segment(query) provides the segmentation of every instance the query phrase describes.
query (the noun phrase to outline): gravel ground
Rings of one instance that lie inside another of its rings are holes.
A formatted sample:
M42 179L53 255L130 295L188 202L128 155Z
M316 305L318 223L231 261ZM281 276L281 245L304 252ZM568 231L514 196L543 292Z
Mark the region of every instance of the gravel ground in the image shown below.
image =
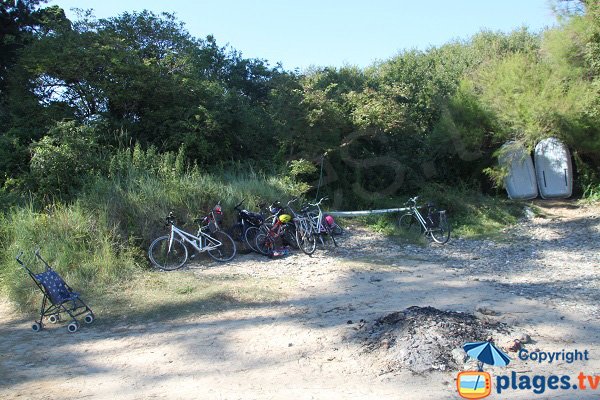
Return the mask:
M485 281L499 286L508 292L527 298L541 300L595 318L600 317L600 220L597 206L578 206L569 201L539 201L535 204L544 212L541 216L522 220L519 224L504 231L505 239L500 241L455 239L444 246L431 245L424 248L408 245L404 250L407 254L422 255L439 260L449 267L469 273L474 281Z

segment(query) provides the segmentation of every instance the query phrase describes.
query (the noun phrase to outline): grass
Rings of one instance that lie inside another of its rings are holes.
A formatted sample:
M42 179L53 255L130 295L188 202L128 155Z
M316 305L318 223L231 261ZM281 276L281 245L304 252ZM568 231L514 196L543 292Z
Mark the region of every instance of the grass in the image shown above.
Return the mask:
M530 204L492 196L485 195L465 187L450 187L442 185L429 185L419 195L419 204L425 204L432 201L438 208L447 210L448 216L452 230L452 237L459 237L475 239L487 238L498 240L502 239L502 230L506 227L516 224L523 215L525 207L529 207L536 211ZM358 222L367 226L371 229L384 235L393 236L415 244L424 245L429 242L426 238L403 231L398 225L399 213L393 213L355 218L354 221ZM406 199L398 199L396 207L402 207Z
M486 195L466 187L448 187L441 185L430 185L424 192L422 198L432 200L439 208L447 210L452 229L453 235L466 238L484 238L501 239L503 228L516 224L523 215L526 203L515 201L502 197Z
M124 288L131 288L150 267L145 253L151 240L165 232L164 218L171 211L175 212L179 225L185 229L197 228L193 220L206 214L220 200L226 217L225 226L232 222L234 215L232 207L244 198L246 207L252 210L257 203L289 198L300 193L300 188L285 178L265 177L249 172L241 173L221 172L217 174L202 172L195 168L184 169L175 156L167 154L159 155L150 150L145 152L136 148L133 152L123 151L113 158L108 176L92 176L76 200L67 203L55 202L42 207L32 202L25 206L16 206L0 215L0 293L18 305L25 307L37 307L31 280L14 260L19 251L25 251L25 261L34 265L33 251L39 247L43 256L70 285L87 296L100 297L109 292L115 293ZM196 283L178 288L175 297L204 291ZM213 293L215 299L225 299L224 295Z
M44 264L35 258L34 251L39 248L42 256L71 286L78 288L87 293L102 292L104 288L118 283L125 282L141 270L139 250L119 241L113 229L103 224L103 219L87 212L77 204L67 205L55 205L51 210L37 211L30 207L13 209L8 215L1 217L0 232L4 240L0 249L0 292L17 304L23 307L30 307L37 303L35 299L39 292L23 268L18 265L15 258L19 252L23 252L22 260L35 274L44 271Z
M82 299L90 306L97 318L97 323L108 324L125 321L134 324L140 324L179 319L193 316L206 315L220 311L242 308L259 307L277 303L286 297L281 280L248 277L224 274L205 276L201 271L194 273L187 270L167 272L169 273L148 270L137 273L134 279L102 286L102 290L74 287L82 295ZM30 279L23 273L24 287L28 294L27 303L16 304L19 311L32 318L37 317L42 295Z
M107 320L126 320L137 323L171 320L191 316L203 315L225 310L240 308L257 307L276 303L286 296L280 288L279 281L226 274L205 276L201 271L194 273L186 270L167 272L144 271L126 285L120 285L105 293L97 295L91 303L96 314Z
M89 184L80 198L82 203L92 212L100 209L108 219L106 224L117 227L120 236L145 249L152 240L164 231L164 219L169 212L174 212L179 226L189 229L197 228L193 221L208 214L216 203L220 202L223 208L226 226L230 225L235 218L233 206L244 200L244 206L250 209L256 209L259 204L289 198L301 194L302 186L283 178L261 176L251 171L234 173L229 171L222 171L218 173L202 172L196 168L184 169L163 165L173 158L139 150L138 154L120 153L116 157L119 167L114 169L108 177L98 177ZM147 165L160 165L153 171ZM153 162L145 159L149 157L157 158Z

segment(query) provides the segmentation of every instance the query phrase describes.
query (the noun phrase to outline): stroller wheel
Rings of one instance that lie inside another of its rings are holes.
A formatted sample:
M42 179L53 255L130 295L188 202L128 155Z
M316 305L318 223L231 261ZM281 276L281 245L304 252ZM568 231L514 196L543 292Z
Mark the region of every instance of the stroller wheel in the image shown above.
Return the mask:
M87 324L91 324L94 320L95 319L93 313L90 312L85 316L84 320Z
M79 324L76 322L71 322L68 326L67 328L70 333L72 333L76 332L79 328Z
M59 322L60 318L58 314L53 314L48 317L48 321L53 324L55 324Z
M38 332L42 329L42 325L40 323L36 322L32 325L32 329L34 332Z

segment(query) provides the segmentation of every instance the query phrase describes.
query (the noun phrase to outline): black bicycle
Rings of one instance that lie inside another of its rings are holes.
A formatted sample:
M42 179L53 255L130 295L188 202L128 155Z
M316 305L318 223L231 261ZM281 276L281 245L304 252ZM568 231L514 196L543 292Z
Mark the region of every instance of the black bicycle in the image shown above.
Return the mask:
M236 222L229 230L230 236L242 246L239 247L245 247L241 250L258 251L255 242L256 235L253 229L248 237L246 234L250 228L257 228L264 224L265 218L262 213L252 212L245 209L241 208L246 199L242 199L234 208L237 211Z

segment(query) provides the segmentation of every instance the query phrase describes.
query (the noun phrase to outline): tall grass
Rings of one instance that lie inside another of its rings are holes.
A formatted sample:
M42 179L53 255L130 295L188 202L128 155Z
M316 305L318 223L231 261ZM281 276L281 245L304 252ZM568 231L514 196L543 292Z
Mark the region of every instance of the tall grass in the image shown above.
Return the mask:
M232 207L244 199L244 206L250 209L255 208L259 205L301 194L303 186L286 178L268 177L250 171L201 171L197 166L183 166L181 152L176 155L172 153L158 154L152 149L144 151L136 147L133 151L123 150L113 157L109 175L105 177L96 177L85 189L79 200L91 211L100 209L106 217L108 225L116 227L122 240L130 241L145 249L150 241L164 231L164 221L167 214L172 211L176 216L178 225L192 229L194 219L205 216L218 201L222 205L225 215L224 225L232 224L235 215Z
M453 237L478 238L501 238L501 232L504 227L516 224L523 215L525 203L497 197L488 196L466 186L447 186L433 183L423 187L420 192L411 195L419 195L418 205L424 205L432 201L437 208L446 210L451 225ZM393 214L363 217L357 220L368 225L374 230L383 234L403 237L417 243L427 243L419 238L415 238L398 228L398 214ZM395 199L395 203L388 203L387 206L402 207L403 202L408 196L403 199Z
M117 293L120 289L135 286L135 277L149 268L145 253L150 241L165 232L164 218L171 210L178 217L178 225L190 229L194 228L194 219L205 215L220 200L226 215L225 226L231 223L234 217L233 206L245 198L245 207L252 209L262 203L285 199L302 194L306 187L285 177L268 177L238 167L237 171L201 171L198 167L185 165L182 153L157 154L154 150L136 149L120 151L113 157L105 174L91 177L75 201L69 203L57 202L41 207L31 202L26 206L15 206L0 216L0 291L19 305L33 305L39 294L33 283L14 259L19 251L25 251L25 261L39 272L42 267L33 256L33 251L39 247L44 258L74 287L85 295L98 295L106 297L106 293ZM430 185L421 192L421 200L434 200L440 207L448 210L455 233L465 236L485 236L508 224L515 223L522 210L522 205L488 197L467 189ZM396 216L384 216L366 221L384 234L398 234Z
M466 186L450 187L442 185L432 184L424 188L422 198L434 202L441 209L447 209L452 226L454 235L458 236L475 238L480 237L499 237L502 228L511 225L516 224L523 215L525 203L500 197L494 197L483 194Z
M251 171L223 172L202 171L197 167L184 165L183 152L158 154L153 149L143 150L137 147L132 150L120 150L111 160L107 174L90 177L76 200L70 203L57 202L43 207L30 202L28 206L15 206L0 216L0 290L19 305L34 304L33 298L38 294L31 280L14 260L19 251L26 251L25 260L39 271L44 267L34 262L33 251L39 247L44 258L77 290L84 293L102 293L112 286L122 285L148 266L145 253L151 240L165 231L164 218L169 212L174 212L181 227L194 229L194 219L206 215L217 202L221 202L226 216L225 225L229 225L234 219L233 206L245 198L245 207L252 208L258 204L299 195L304 187L286 178L265 177Z
M3 239L0 249L0 290L17 304L24 306L33 304L33 298L39 294L25 271L16 262L15 257L20 251L24 252L22 259L35 272L42 272L45 266L34 257L34 250L39 248L42 255L50 264L72 286L85 293L93 293L128 278L139 269L138 254L137 250L118 240L113 229L106 225L98 214L87 212L79 203L69 205L57 205L42 211L37 211L31 206L14 209L0 218L0 233Z

